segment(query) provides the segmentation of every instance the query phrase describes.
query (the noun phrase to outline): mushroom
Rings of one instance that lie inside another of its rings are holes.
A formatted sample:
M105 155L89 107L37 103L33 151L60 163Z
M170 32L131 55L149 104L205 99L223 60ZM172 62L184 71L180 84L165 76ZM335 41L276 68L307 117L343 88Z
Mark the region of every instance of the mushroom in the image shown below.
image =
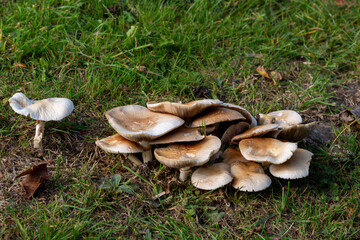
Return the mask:
M215 106L219 105L223 102L222 101L215 99L206 99L202 100L192 101L191 102L183 104L184 103L163 102L159 103L149 102L147 104L147 108L152 111L156 112L167 113L175 115L181 118L186 120L198 114L207 108L211 106Z
M296 142L300 141L310 135L310 134L314 129L316 125L316 122L311 122L313 123L304 124L300 124L287 127L278 131L277 132L275 135L276 138L286 140L292 142Z
M236 162L248 162L248 161L241 153L241 152L232 148L227 148L223 153L222 155L223 161L224 162L230 165L231 165Z
M242 154L247 160L252 161L268 163L275 164L280 164L285 162L291 157L293 153L297 148L297 143L285 142L276 139L268 138L250 138L241 140L239 144L239 148Z
M196 128L189 128L182 126L156 139L149 142L150 145L163 144L168 144L178 142L191 142L198 141L202 140L205 136L200 134L199 130Z
M194 166L200 166L208 162L211 156L212 156L218 152L221 146L221 142L219 138L209 135L202 140L198 142L185 143L179 144L180 143L175 143L163 148L156 148L154 151L155 158L161 163L169 167L174 168L180 168L180 175L179 179L182 181L185 181L190 173L190 168Z
M309 175L309 168L311 159L313 155L311 152L304 149L300 148L296 149L291 158L284 163L279 165L270 165L269 170L272 175L279 178L288 179L296 179L305 177Z
M125 106L114 108L106 112L106 117L113 128L123 137L131 141L139 143L145 151L143 153L143 159L145 163L152 160L152 154L149 142L164 135L169 132L183 125L184 120L174 115L153 112L144 107L137 105L128 105Z
M136 165L138 166L142 164L142 163L139 159L135 154L136 153L141 153L144 151L142 147L138 144L130 141L118 134L116 134L97 141L96 140L95 144L106 152L113 153L120 153L122 154L130 160Z
M265 189L270 186L271 182L270 177L265 174L263 168L258 164L254 162L236 162L231 165L231 173L234 178L232 184L233 187L242 191L252 192L261 191Z
M243 115L246 119L246 121L250 124L250 128L257 126L257 122L255 118L251 115L249 111L246 110L246 109L234 104L228 103L222 103L221 106L229 109L237 111Z
M50 121L59 121L66 117L73 111L74 107L73 102L66 98L50 98L38 101L34 100L30 100L22 93L16 93L9 99L9 103L13 110L17 113L25 116L29 116L36 121L36 131L34 139L34 148L40 148L42 139L44 134L45 122Z
M279 110L281 111L277 111L271 112L265 115L266 114L258 114L258 123L259 125L263 125L273 123L279 124L279 128L283 128L289 126L296 125L302 123L302 119L300 115L295 111L291 110Z
M230 144L230 143L234 136L238 136L237 135L242 133L248 129L249 129L250 126L249 123L241 121L232 125L226 129L221 138L222 145L223 144Z
M246 120L246 119L240 112L226 108L222 107L214 107L205 112L205 113L198 116L192 122L190 127L195 128L193 127L198 127L210 125L217 123L226 121L241 120Z
M201 167L194 171L191 177L191 183L196 187L200 189L207 190L213 190L221 187L231 182L233 178L230 173L230 167L228 164L224 163L216 163L210 166L205 166Z
M279 125L277 124L268 124L266 125L261 125L254 127L251 128L245 131L238 135L234 136L231 140L231 142L238 142L243 139L256 137L261 136L273 130L277 129Z

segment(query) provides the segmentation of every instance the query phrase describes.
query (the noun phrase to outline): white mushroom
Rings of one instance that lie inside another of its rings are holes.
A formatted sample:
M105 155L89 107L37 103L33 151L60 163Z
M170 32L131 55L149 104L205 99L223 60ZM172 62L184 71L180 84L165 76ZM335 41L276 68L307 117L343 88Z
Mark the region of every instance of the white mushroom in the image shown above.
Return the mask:
M196 187L200 189L207 190L213 190L221 187L231 182L233 178L230 173L230 167L228 164L224 163L215 163L214 165L201 167L194 171L191 177L191 183Z
M32 119L37 120L36 125L36 133L34 139L34 148L38 148L41 147L41 142L43 137L45 125L45 121L59 121L66 117L73 111L74 107L73 102L66 98L51 98L37 101L30 100L22 93L15 93L9 100L10 105L15 112L22 115L26 116L30 116Z
M286 179L296 179L305 177L309 175L309 168L311 159L313 155L311 152L304 149L298 148L293 154L291 158L284 163L279 165L270 165L269 169L271 174L276 177Z
M156 148L154 151L155 158L160 162L165 165L172 168L180 168L180 175L179 179L182 181L185 181L190 173L190 168L194 166L201 166L208 162L211 157L218 152L221 146L221 140L215 136L209 135L202 140L198 142L185 143L179 144L180 143L171 144L167 147L161 148Z
M144 151L142 147L138 144L134 142L132 142L124 138L120 135L116 134L100 140L99 140L95 142L97 146L104 150L105 152L114 153L120 153L122 154L130 160L136 165L138 166L142 164L142 162L136 157L135 153L141 153Z
M185 121L175 115L153 112L144 107L137 105L128 105L125 106L114 108L106 112L106 117L111 125L120 135L129 140L140 144L144 148L143 157L145 163L152 160L152 156L151 147L149 143L150 141L160 137L173 130L181 126Z
M285 162L291 157L293 153L297 148L297 144L289 142L283 142L279 140L270 138L250 138L241 140L239 144L239 148L242 154L247 160L252 161L268 163L275 164L280 164Z

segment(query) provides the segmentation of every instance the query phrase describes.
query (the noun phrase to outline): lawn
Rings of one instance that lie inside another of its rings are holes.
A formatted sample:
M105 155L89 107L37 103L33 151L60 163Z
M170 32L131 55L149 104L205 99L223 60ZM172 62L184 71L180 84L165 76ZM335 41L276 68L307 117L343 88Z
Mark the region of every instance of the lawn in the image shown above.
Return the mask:
M0 239L7 239L210 239L360 239L360 185L359 114L353 110L360 105L360 2L347 0L237 1L184 1L46 0L3 0L0 7ZM206 98L217 99L242 106L254 115L282 109L290 109L299 112L305 122L318 122L316 133L298 144L314 153L308 178L288 181L272 177L272 185L264 191L253 193L236 190L229 185L214 191L197 190L189 181L182 183L178 181L178 170L166 167L155 160L139 168L117 154L108 154L95 146L95 141L115 133L103 114L112 108L129 104L145 105L149 101L189 101ZM61 122L47 122L42 151L32 147L36 121L14 113L7 101L15 92L23 92L31 99L42 99L52 97L66 97L74 102L75 108L72 114ZM28 199L15 176L27 168L49 160L54 160L49 166L51 179L40 187L34 196ZM255 70L260 66L280 74L282 79L267 79ZM120 175L120 182L110 180Z

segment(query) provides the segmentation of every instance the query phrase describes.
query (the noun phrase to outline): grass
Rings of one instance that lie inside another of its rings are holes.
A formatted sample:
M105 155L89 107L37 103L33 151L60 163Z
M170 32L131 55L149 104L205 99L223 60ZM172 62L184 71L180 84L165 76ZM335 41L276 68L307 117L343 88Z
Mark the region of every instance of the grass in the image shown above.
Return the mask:
M342 1L200 1L124 1L104 0L100 1L56 0L43 1L30 0L26 1L5 1L0 4L0 179L2 191L0 195L0 235L2 239L70 239L91 238L113 239L117 237L155 239L189 238L330 239L359 239L359 151L356 124L341 134L330 151L330 144L311 145L307 143L298 144L315 153L310 170L310 176L304 179L289 181L274 178L270 188L260 193L243 193L228 187L209 192L197 190L188 183L178 184L176 170L166 168L156 162L150 164L148 169L136 168L118 155L106 154L95 147L94 141L114 133L104 117L104 112L114 107L129 104L145 105L147 101L187 101L204 98L215 98L243 106L253 114L281 109L292 109L300 112L306 121L319 121L333 128L336 135L347 125L336 116L340 111L360 105L357 93L359 74L359 21L360 7L357 2L344 1L344 5L335 4ZM7 103L8 98L18 91L25 93L31 100L62 96L72 99L75 105L74 113L64 121L47 123L43 156L38 155L31 146L34 130L34 121L14 113ZM57 163L51 167L52 179L42 187L36 197L26 200L15 176L23 169L51 158ZM114 187L100 190L100 186L115 174L120 174L122 178L120 185L133 187L135 194L119 193ZM278 71L284 78L276 83L260 76L255 70L258 65ZM164 190L165 195L155 200L151 198Z

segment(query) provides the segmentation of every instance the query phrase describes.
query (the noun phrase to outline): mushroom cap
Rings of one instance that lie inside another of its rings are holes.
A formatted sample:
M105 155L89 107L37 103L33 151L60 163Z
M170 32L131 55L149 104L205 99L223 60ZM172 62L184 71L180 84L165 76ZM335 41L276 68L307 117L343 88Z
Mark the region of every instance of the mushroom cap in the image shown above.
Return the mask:
M147 104L147 108L155 112L167 113L175 115L184 119L190 118L194 116L211 106L215 106L219 105L223 102L222 101L215 99L206 99L202 100L192 101L191 102L183 104L183 103L164 102L158 103L148 102Z
M275 123L279 124L279 128L283 128L289 126L296 125L302 123L302 119L300 115L295 111L291 110L281 110L277 111L271 112L265 115L261 114L259 114L260 117L258 121L259 125L263 125L271 123L272 120L275 119Z
M232 184L233 187L242 191L254 192L263 190L270 186L271 182L270 177L265 174L263 168L259 164L252 162L236 162L231 165L231 173L234 178Z
M276 139L268 138L250 138L248 139L244 139L240 141L239 146L240 150L242 154L246 159L250 161L263 162L267 162L273 164L279 164L283 163L289 159L297 148L297 143L285 142Z
M248 162L248 161L241 153L241 152L235 149L231 148L227 148L223 153L222 155L223 161L224 162L230 165L231 165L236 162Z
M279 131L276 138L286 140L292 142L296 142L300 141L310 135L310 134L314 129L316 126L316 122L311 122L313 123L304 124L300 124L287 127Z
M216 163L210 166L205 166L201 167L194 171L191 177L191 183L197 188L205 190L213 190L221 187L231 182L233 178L230 173L230 167L228 164L224 163Z
M73 111L74 107L73 103L70 99L64 98L50 98L42 100L36 101L29 100L23 93L15 93L9 100L9 104L16 113L26 116L30 115L31 118L35 120L46 121L57 121L61 120L69 115Z
M156 139L149 142L150 145L161 144L168 144L178 142L190 142L199 141L205 138L205 136L200 134L199 130L196 128L189 128L182 126Z
M130 141L118 134L113 135L100 140L96 141L95 144L106 152L113 153L124 153L122 154L131 153L139 153L144 151L142 147L138 144Z
M311 158L312 160L313 153L304 149L298 148L293 154L291 158L287 161L285 163L278 165L270 165L269 170L272 175L279 178L288 179L296 179L305 177L309 175L309 169Z
M180 168L196 166L200 166L204 164L209 161L210 157L217 153L221 147L221 143L220 139L215 136L209 135L199 142L185 143L180 144L176 143L163 148L156 148L154 151L155 158L160 162L165 165L172 168Z
M249 122L251 127L253 127L257 126L257 122L255 118L251 115L249 111L246 110L246 109L234 104L228 103L222 103L221 106L223 107L237 111L243 115L246 119L247 122Z
M231 141L233 137L241 133L242 133L248 129L249 129L250 125L249 123L240 121L242 122L240 122L236 123L227 128L223 134L221 140L222 144L230 144Z
M234 136L231 140L231 142L237 142L243 139L256 137L261 136L273 130L278 128L279 125L277 124L268 124L266 125L261 125L254 127L251 128L245 131L238 135Z
M200 116L196 117L192 122L190 127L200 127L205 125L205 126L217 123L226 121L241 120L246 120L245 118L240 112L226 108L222 107L215 107L210 109Z
M131 141L137 142L146 141L150 141L159 137L171 131L176 128L180 127L184 122L184 120L176 116L168 114L160 113L153 112L144 107L137 105L128 105L111 109L105 114L111 126L122 136L127 139Z

